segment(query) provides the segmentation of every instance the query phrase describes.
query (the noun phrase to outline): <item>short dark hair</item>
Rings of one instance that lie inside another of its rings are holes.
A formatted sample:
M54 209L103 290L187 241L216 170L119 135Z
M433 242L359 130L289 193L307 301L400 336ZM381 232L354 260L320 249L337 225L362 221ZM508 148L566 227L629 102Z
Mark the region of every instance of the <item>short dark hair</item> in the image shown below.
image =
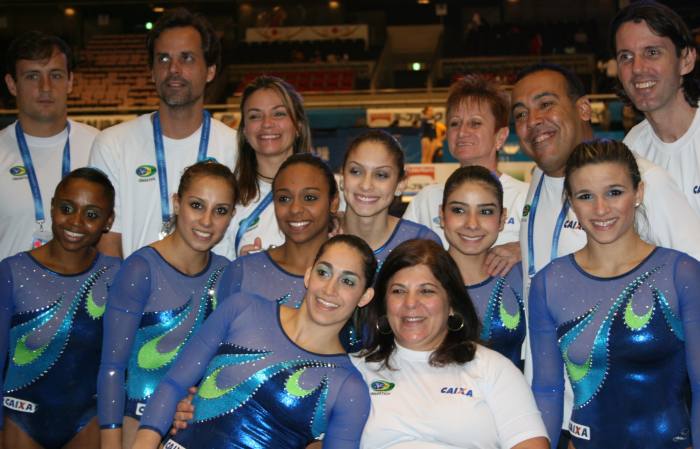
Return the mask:
M390 279L400 270L423 264L427 266L446 291L450 308L463 319L463 326L457 330L450 330L439 346L430 356L430 364L434 366L444 366L450 364L463 364L473 359L476 351L476 344L479 340L480 330L480 322L475 308L467 291L458 267L443 246L431 240L416 239L406 241L396 247L385 260L379 272L375 285L375 298L367 307L367 320L365 328L368 334L366 349L360 354L369 362L380 362L390 370L389 359L396 347L393 333L388 334L379 332L380 320L385 320L387 313L386 297Z
M196 163L186 168L181 177L177 191L178 197L182 198L184 194L189 188L194 179L201 177L214 177L219 178L226 182L230 188L233 198L233 203L236 203L238 196L238 190L235 178L230 168L218 162L211 160L205 160Z
M309 153L311 149L311 136L310 125L304 107L302 97L294 87L283 79L273 76L263 75L254 79L243 91L240 103L241 116L238 128L237 140L238 146L238 156L234 173L239 184L240 192L240 204L247 205L259 195L257 160L255 151L247 140L243 131L246 125L245 106L250 97L259 90L268 89L278 94L298 134L294 141L292 153Z
M72 180L81 179L100 185L103 189L104 194L107 198L110 205L109 212L113 214L113 210L115 199L115 190L112 183L104 172L96 168L88 167L83 167L74 170L67 174L58 184L54 192L54 196L59 191Z
M283 162L273 180L272 189L274 191L276 183L281 173L291 166L300 164L309 165L318 169L323 173L323 177L328 185L329 193L329 201L332 201L338 194L338 186L332 171L326 163L317 156L310 153L299 153L291 156Z
M442 208L445 209L449 195L465 182L478 182L483 184L493 191L497 198L500 209L503 210L503 198L504 194L503 187L496 174L481 166L475 165L471 166L460 167L451 174L446 181L443 193Z
M655 1L641 0L631 4L619 11L611 23L610 30L610 45L613 55L617 55L616 40L617 31L624 23L631 22L638 23L645 22L655 35L669 38L673 43L676 50L676 54L679 58L685 49L696 49L692 34L680 15L668 7ZM682 85L684 97L690 106L697 107L700 96L700 80L698 74L698 63L688 74L684 75ZM628 104L633 104L618 81L617 94Z
M72 49L66 42L57 36L49 35L39 31L28 31L17 36L8 46L5 63L5 71L15 79L16 77L16 65L18 60L40 60L49 59L53 53L55 48L66 56L68 74L72 72L74 68L74 61Z
M623 142L609 139L600 138L583 142L577 145L573 150L566 163L564 186L567 195L571 197L572 193L570 182L571 175L577 170L583 167L591 164L610 163L616 163L622 165L627 171L630 177L634 189L636 190L642 180L639 168L633 153Z
M571 70L558 64L541 62L531 65L524 68L517 73L516 79L516 83L531 74L543 71L551 71L556 72L563 76L566 82L567 94L574 103L580 98L586 95L587 93L581 79Z
M490 108L495 120L496 131L504 127L508 127L509 111L509 102L507 98L496 84L477 74L471 74L465 76L452 84L449 88L447 102L446 101L448 119L451 111L458 107L464 102L468 100L475 100L480 103L485 102Z
M313 263L315 265L328 248L336 244L344 244L358 251L362 257L363 269L363 274L365 278L364 290L371 287L377 270L377 262L374 253L367 243L362 239L354 235L348 234L338 234L323 243L319 249Z
M206 18L200 14L194 14L182 7L179 7L166 11L155 24L152 30L148 33L146 42L148 54L148 64L151 69L154 63L154 50L155 42L164 31L172 28L185 27L192 27L196 29L200 35L201 39L201 47L203 51L206 63L208 67L215 65L218 72L221 68L221 43L212 26Z
M382 144L392 157L394 163L398 171L399 180L403 179L405 175L405 169L404 162L405 158L404 153L400 144L396 138L384 130L371 130L355 138L350 144L345 154L342 166L344 168L347 163L349 156L357 147L366 142L376 142Z

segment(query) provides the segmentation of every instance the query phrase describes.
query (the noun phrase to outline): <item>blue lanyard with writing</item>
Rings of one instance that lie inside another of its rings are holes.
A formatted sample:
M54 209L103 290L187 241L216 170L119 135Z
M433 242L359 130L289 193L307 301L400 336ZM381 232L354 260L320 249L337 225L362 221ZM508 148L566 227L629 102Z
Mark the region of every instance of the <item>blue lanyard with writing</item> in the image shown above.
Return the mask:
M235 254L238 255L239 247L241 240L243 236L250 227L258 218L265 209L269 206L272 201L273 197L272 190L266 194L266 195L250 215L239 222L239 226L238 230L236 234L235 243Z
M153 132L157 166L157 171L159 182L161 201L162 223L169 223L171 218L169 207L168 193L167 172L165 161L164 147L161 126L158 111L153 114ZM203 120L197 162L206 160L211 121L211 117L208 111L203 110Z
M528 225L528 273L529 277L533 277L536 273L535 267L534 244L534 236L535 216L540 196L544 178L544 173L538 183L532 202L529 214ZM568 200L565 200L556 222L552 242L550 257L550 261L556 258L558 253L558 246L562 228L570 206Z
M39 186L32 160L22 127L19 121L17 121L15 127L16 136L17 142L27 175L34 202L35 216L35 220L41 226L45 220L43 205ZM65 177L70 171L70 123L67 122L66 127L67 137L63 152L61 176Z

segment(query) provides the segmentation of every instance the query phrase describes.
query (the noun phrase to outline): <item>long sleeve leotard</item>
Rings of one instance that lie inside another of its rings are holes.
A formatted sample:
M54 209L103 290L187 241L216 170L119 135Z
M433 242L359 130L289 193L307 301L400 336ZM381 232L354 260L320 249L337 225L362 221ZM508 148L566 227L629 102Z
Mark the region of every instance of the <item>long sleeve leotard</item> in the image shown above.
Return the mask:
M105 332L101 363L98 378L98 411L101 428L120 428L124 414L139 420L146 402L162 377L177 357L185 342L217 305L216 284L228 260L221 256L210 253L209 263L202 272L192 276L182 273L166 262L154 248L144 247L133 254L125 261L110 292L105 319Z
M665 248L656 248L639 266L627 273L613 278L600 278L584 272L577 264L573 255L556 259L534 277L530 297L530 332L534 367L533 390L554 447L562 424L564 367L574 391L574 408L569 428L576 449L598 448L639 449L672 448L684 449L692 445L692 436L700 435L700 422L697 393L692 395L692 414L687 411L687 380L689 375L691 389L696 392L700 375L700 263L685 254Z
M163 435L169 429L177 403L186 393L188 387L200 381L198 392L194 399L195 415L187 429L165 443L166 447L233 449L243 447L266 448L303 448L312 440L323 438L323 449L357 448L370 405L367 387L346 354L322 355L308 352L295 344L284 332L279 321L279 309L283 306L264 298L243 294L236 294L224 302L207 320L193 337L158 387L147 406L140 427L152 429Z

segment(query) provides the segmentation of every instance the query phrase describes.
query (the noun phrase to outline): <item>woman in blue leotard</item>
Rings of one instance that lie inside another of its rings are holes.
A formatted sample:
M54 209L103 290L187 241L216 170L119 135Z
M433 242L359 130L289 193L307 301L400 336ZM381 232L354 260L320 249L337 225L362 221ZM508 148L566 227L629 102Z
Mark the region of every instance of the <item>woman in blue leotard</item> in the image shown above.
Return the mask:
M346 152L342 168L342 186L347 206L342 223L342 232L355 235L366 241L374 251L380 266L394 247L407 240L418 238L430 239L440 243L440 238L426 226L407 220L402 219L389 215L389 209L395 197L400 197L406 186L404 163L404 154L397 140L385 131L373 130L358 137L351 143Z
M559 436L563 417L564 367L573 389L573 411L568 427L572 437L570 446L579 449L624 449L689 448L700 433L700 418L697 407L698 395L688 398L687 380L689 376L691 390L696 390L700 376L700 263L683 253L654 246L640 239L635 227L635 216L641 203L644 188L634 156L624 144L614 141L599 140L580 144L573 151L567 163L565 175L565 192L588 238L586 246L574 254L554 260L533 278L529 301L530 315L529 321L534 370L533 389L554 447Z
M449 247L449 253L456 263L482 323L480 338L488 346L504 355L522 370L521 352L526 333L526 327L522 294L523 283L520 265L516 265L504 276L491 276L487 273L484 261L503 228L507 213L503 206L503 188L498 178L487 169L480 166L466 166L458 169L446 180L441 211L441 219Z
M116 449L130 447L144 406L157 384L176 358L183 345L217 305L216 285L229 260L211 253L211 248L221 240L233 215L237 192L235 180L230 169L221 164L205 161L193 165L183 172L177 193L172 197L177 220L175 230L162 240L140 249L125 260L110 292L105 319L105 335L98 381L98 404L103 448Z
M279 228L285 236L284 244L259 253L250 254L237 259L230 264L223 274L217 292L220 297L227 297L234 293L243 292L252 293L276 301L282 301L299 308L305 292L303 277L308 268L312 263L322 244L327 241L332 219L338 208L338 191L334 176L326 164L320 159L310 154L302 154L290 156L280 167L274 179L272 187L274 209Z
M338 334L357 306L365 306L373 296L372 283L377 264L371 250L360 238L340 234L324 244L304 277L308 289L300 308L289 307L257 296L240 293L228 299L209 318L184 349L182 355L158 387L145 412L134 449L156 448L170 425L177 403L186 393L186 387L202 379L194 401L195 415L187 429L165 443L165 447L186 448L217 448L224 449L246 447L302 448L314 440L323 439L323 448L356 448L369 411L369 398L366 386L343 350Z
M101 235L109 230L113 220L114 188L105 175L95 169L81 168L70 173L58 184L51 203L51 211L53 239L43 246L8 258L0 262L0 377L3 381L4 421L0 410L0 424L4 423L0 437L4 442L0 447L29 449L94 448L99 445L99 434L96 417L96 377L102 338L102 318L107 298L107 290L120 265L119 259L100 254L95 247Z

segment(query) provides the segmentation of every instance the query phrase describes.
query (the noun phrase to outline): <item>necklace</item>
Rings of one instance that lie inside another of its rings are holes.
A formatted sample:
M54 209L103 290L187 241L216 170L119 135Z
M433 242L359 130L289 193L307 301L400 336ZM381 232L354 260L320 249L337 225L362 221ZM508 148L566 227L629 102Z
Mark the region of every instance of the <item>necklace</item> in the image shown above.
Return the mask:
M258 177L265 181L267 181L271 183L273 181L274 177L269 177L264 175L259 172L256 172Z

